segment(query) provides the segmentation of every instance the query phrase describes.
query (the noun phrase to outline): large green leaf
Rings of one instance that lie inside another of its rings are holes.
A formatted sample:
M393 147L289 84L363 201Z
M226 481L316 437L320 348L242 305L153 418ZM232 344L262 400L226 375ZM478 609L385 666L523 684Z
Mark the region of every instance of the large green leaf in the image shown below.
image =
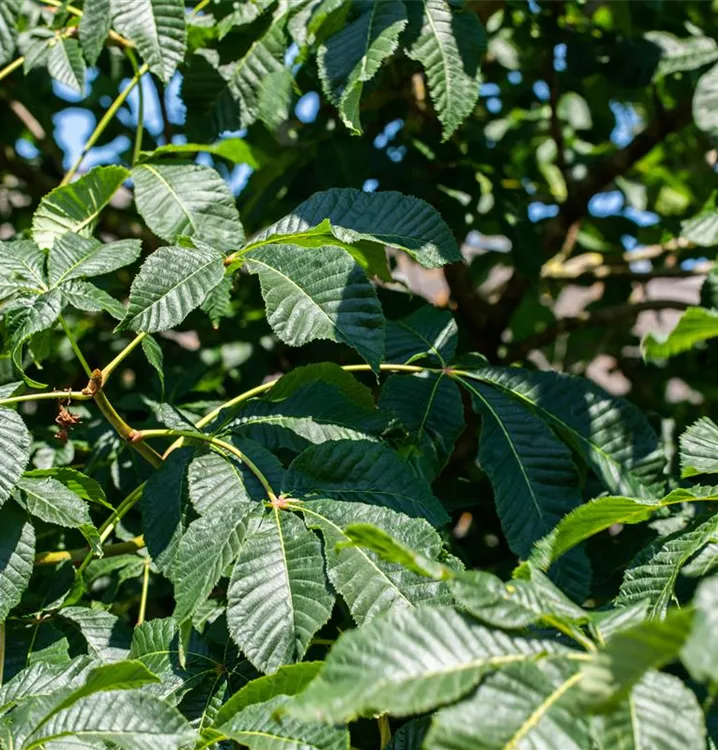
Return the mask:
M334 103L347 127L356 134L361 134L360 105L364 84L374 77L385 60L393 54L398 44L398 39L407 22L405 6L401 0L376 0L358 6L362 11L358 17L331 37L320 47L317 58L321 80L327 98Z
M96 64L110 30L111 20L110 0L85 0L83 7L83 14L79 26L79 38L82 50L88 63L93 66Z
M649 361L669 358L691 349L697 344L718 336L718 311L699 307L691 307L685 311L672 331L666 334L648 333L641 342L644 358Z
M695 88L692 102L693 110L693 116L696 126L700 129L712 135L718 134L718 65L715 65L701 76Z
M480 77L480 60L486 45L485 32L474 12L452 12L448 0L423 0L422 3L408 3L410 31L414 37L407 50L408 56L421 63L424 67L433 104L443 128L444 141L448 139L473 110L478 100Z
M472 379L486 382L500 389L547 421L584 459L610 492L648 497L664 487L663 471L666 461L659 439L643 414L630 402L611 396L588 380L552 372L530 372L516 368L486 368L461 374L461 380Z
M702 417L688 428L680 437L680 453L681 475L684 478L706 473L718 473L718 426L708 417Z
M593 735L600 750L673 750L681 748L701 748L705 746L705 724L702 712L695 695L680 679L674 676L653 671L648 673L633 689L629 697L609 713L594 718Z
M96 313L104 311L111 315L116 320L121 320L125 315L125 308L122 303L112 297L106 292L88 281L80 280L72 280L63 284L61 290L64 303L84 312ZM142 343L144 349L148 338L144 338Z
M656 541L644 549L626 571L618 594L614 601L616 606L626 606L643 601L649 602L648 617L664 617L675 597L675 586L683 567L692 557L715 537L718 530L718 518L711 518L705 522Z
M545 569L555 560L586 539L616 524L636 524L648 520L656 511L673 505L691 502L715 502L718 498L716 489L696 487L691 489L681 489L675 490L661 500L608 496L597 498L575 509L561 521L553 532L538 543L532 556L540 566Z
M684 610L672 609L663 620L647 620L614 634L602 648L591 654L591 658L585 662L582 668L582 678L580 687L584 702L594 709L605 710L615 706L628 695L635 684L651 669L657 669L677 659L686 640L692 624L693 613L690 609Z
M147 548L155 563L163 571L170 571L182 537L187 500L187 470L193 455L193 448L183 448L174 451L156 472L151 476L142 492L141 504L144 535Z
M59 481L51 477L40 478L36 477L24 477L19 480L17 485L22 494L25 505L29 513L49 523L71 528L79 529L92 547L99 552L100 544L99 535L90 516L88 506L82 498Z
M443 373L428 373L422 376L390 375L383 387L379 401L379 406L396 415L408 432L408 437L401 445L401 450L422 475L432 481L445 466L453 451L455 442L464 427L464 411L460 392L456 384Z
M414 476L409 468L393 451L381 444L365 441L342 440L326 442L309 448L299 455L289 467L282 490L291 495L309 499L313 496L358 502L387 507L414 517L423 517L438 527L447 522L448 516L426 481Z
M321 381L306 384L293 391L284 399L276 399L272 391L268 398L245 403L225 429L250 438L262 444L270 450L287 449L299 452L310 445L339 439L372 440L387 428L389 420L372 406L368 409L361 408L345 397L336 386Z
M61 37L51 46L48 59L48 72L52 78L63 84L79 94L84 94L86 67L79 42L74 39Z
M287 113L289 93L284 85L289 81L289 73L284 66L285 38L280 23L274 22L266 33L251 44L240 58L223 66L216 50L200 50L189 58L187 70L182 84L182 96L188 110L188 135L198 141L211 140L224 131L245 128L260 118L271 128Z
M0 623L4 623L10 611L20 600L22 594L27 587L33 570L35 547L35 533L32 526L17 506L13 504L7 504L0 511L0 525L2 532L0 539Z
M13 489L22 475L29 461L32 438L23 420L16 412L6 408L0 408L0 507L9 498Z
M232 638L251 662L263 672L275 672L281 665L301 660L313 636L329 619L335 597L327 585L319 539L295 516L275 507L264 519L259 529L245 541L232 574L228 595L227 620Z
M384 317L374 288L362 270L344 250L330 245L310 250L302 250L287 244L265 246L252 251L247 257L247 265L250 273L258 274L270 324L280 339L291 346L299 346L317 339L327 339L347 344L352 347L377 371L383 354L384 336Z
M91 694L55 714L33 733L28 740L27 748L37 748L54 739L71 738L117 743L120 747L146 750L177 750L196 735L185 718L174 707L151 695L138 691L126 691L120 690Z
M129 177L129 172L122 166L107 166L94 168L74 182L54 189L42 199L33 217L32 228L33 239L40 248L52 248L56 239L67 232L73 232L86 237L91 236L101 210L105 207L121 184Z
M432 580L406 569L403 565L383 560L375 551L354 546L346 546L350 539L344 530L350 523L369 523L389 532L400 542L428 558L438 557L442 550L441 538L424 519L410 519L389 509L355 503L326 500L316 500L299 503L296 509L302 512L307 525L321 531L325 544L324 551L328 576L333 586L346 602L356 622L360 625L396 608L410 608L422 603L450 603L451 597L446 583Z
M487 677L472 696L437 713L426 738L426 746L436 750L510 750L521 747L556 748L563 750L584 750L590 746L589 724L577 698L576 685L582 676L571 663L546 662L537 664L527 663L511 665Z
M455 353L458 336L458 327L449 310L442 310L429 306L424 306L404 318L387 321L386 338L386 362L409 364L415 361L425 359L444 367L449 363Z
M97 240L68 232L57 239L48 255L48 280L53 286L70 280L96 276L109 273L135 261L141 253L141 244L139 240L126 240L105 244Z
M240 247L244 241L244 233L233 197L227 185L217 172L210 167L198 165L144 164L132 169L132 176L135 186L135 200L138 210L154 233L170 242L175 242L182 235L195 237L221 250L228 250Z
M73 622L80 630L87 644L88 654L103 662L118 662L127 658L132 636L130 629L118 616L106 611L89 607L69 606L60 610L61 616ZM119 687L113 680L109 684ZM121 673L121 669L113 674Z
M198 605L204 601L232 562L238 555L247 530L248 518L251 510L257 506L242 502L234 504L228 503L217 506L214 512L202 516L189 525L179 544L169 575L174 584L176 604L173 617L181 622L191 616Z
M579 477L569 450L543 421L514 400L497 389L479 382L464 380L464 385L471 392L474 408L483 416L478 457L481 467L487 474L494 489L495 501L504 532L512 550L522 558L528 557L535 541L549 532L560 519L580 504Z
M166 84L184 58L186 47L186 29L184 3L180 0L110 0L113 23L117 31L135 43L140 53L152 72Z
M221 282L224 274L223 257L220 251L204 245L196 248L175 246L163 247L154 252L143 264L132 284L126 317L120 323L118 330L128 329L138 332L150 332L163 331L179 325L190 312L201 304L209 292Z
M17 22L22 8L23 0L7 0L0 5L0 65L4 65L10 60L15 49L17 36Z
M229 137L221 140L214 144L194 143L177 144L173 143L163 145L150 152L141 152L139 162L143 163L147 161L153 161L163 156L184 155L202 153L206 153L226 159L236 164L246 164L254 169L258 169L261 161L267 157L256 147L243 138L233 138Z
M343 633L332 648L319 675L299 697L289 713L308 719L337 723L384 712L398 716L424 712L459 699L477 686L487 671L518 662L534 661L542 655L558 649L554 642L513 636L498 630L490 630L448 607L423 606L413 610L400 609L354 630Z
M434 208L422 200L393 191L383 191L372 193L346 188L337 188L317 193L294 209L290 214L264 230L248 244L247 249L272 242L291 242L291 238L280 239L287 234L301 237L328 220L330 236L352 245L363 240L375 242L405 250L424 266L429 268L440 267L447 263L461 260L461 255L450 229ZM326 244L332 244L328 237Z

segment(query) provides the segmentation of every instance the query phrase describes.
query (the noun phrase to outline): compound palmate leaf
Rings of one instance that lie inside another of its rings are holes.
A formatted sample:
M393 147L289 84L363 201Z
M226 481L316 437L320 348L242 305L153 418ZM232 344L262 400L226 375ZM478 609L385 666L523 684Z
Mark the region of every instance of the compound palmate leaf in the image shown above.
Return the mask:
M273 508L263 521L259 529L245 541L232 574L228 594L227 620L232 638L257 668L265 672L274 672L282 665L301 660L314 634L329 619L334 600L325 577L320 541L295 515Z
M153 332L167 330L180 324L188 314L202 303L209 292L221 282L224 274L223 254L219 251L204 245L200 247L170 246L160 248L146 260L132 284L126 317L120 323L118 330L128 329L138 332Z
M462 697L477 685L488 670L497 669L512 663L534 661L539 654L556 651L557 646L550 641L513 636L497 630L490 630L449 607L422 606L414 610L401 609L355 630L343 634L332 649L320 674L298 698L296 704L288 709L293 715L330 723L337 723L383 712L398 716L424 712Z
M347 344L352 347L377 371L382 358L384 341L384 317L374 288L359 265L341 248L329 245L309 250L300 250L287 244L260 247L247 255L248 271L259 276L269 322L280 339L293 346L299 346L316 339L327 339Z

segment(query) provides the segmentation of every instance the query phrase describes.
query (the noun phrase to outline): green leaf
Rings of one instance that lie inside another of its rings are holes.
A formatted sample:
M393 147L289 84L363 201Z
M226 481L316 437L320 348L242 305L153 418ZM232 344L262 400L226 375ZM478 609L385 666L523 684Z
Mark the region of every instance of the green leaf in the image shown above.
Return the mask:
M297 457L289 467L283 486L284 491L292 496L310 498L314 496L387 507L413 517L423 517L436 526L441 526L448 521L448 516L438 500L433 494L427 482L413 475L410 470L393 451L381 444L364 441L342 440L327 442L307 449Z
M700 706L694 693L678 677L658 672L649 672L633 689L629 697L609 713L594 718L593 734L600 750L613 750L620 748L627 750L667 750L675 748L701 748L705 746L705 724Z
M492 626L511 629L522 628L539 622L553 626L559 621L569 628L587 622L588 614L575 604L545 576L535 569L531 569L531 579L515 579L507 583L487 572L474 570L457 573L448 583L458 605L480 620Z
M407 50L408 57L421 63L425 70L433 104L443 128L443 140L447 140L473 110L477 103L481 76L479 67L482 54L486 47L486 35L476 15L472 12L452 12L447 0L423 0L422 4L409 3L410 31L417 35Z
M37 697L47 696L68 686L76 683L77 679L83 680L93 662L88 656L83 655L61 664L51 664L46 661L32 664L15 674L13 678L4 683L0 691L0 708L5 709L12 704L18 705L22 702Z
M230 273L224 277L220 283L210 291L201 306L202 311L207 314L214 329L218 330L222 319L233 317L232 295L234 290L233 280Z
M708 36L692 36L682 39L668 32L655 30L644 33L644 38L661 48L661 56L653 78L666 76L679 72L697 69L718 59L718 45L715 40Z
M32 526L17 506L13 504L7 504L0 511L0 525L2 529L0 540L0 623L4 623L9 613L19 602L23 593L28 586L33 570L35 547L35 533Z
M51 45L48 60L48 72L52 78L63 84L79 94L84 95L86 67L79 42L75 39L60 37L55 43Z
M422 200L393 191L366 192L347 188L336 188L314 194L285 217L261 232L246 246L245 251L261 245L279 241L291 243L291 238L279 239L284 235L304 236L323 222L328 221L330 234L344 243L353 244L364 240L405 250L422 265L429 268L436 268L463 259L450 229L435 209Z
M51 249L57 238L69 231L87 237L91 236L101 210L105 207L121 184L129 177L129 172L122 166L107 166L94 168L71 184L56 188L43 198L33 216L32 229L33 238L39 247Z
M650 333L645 336L641 344L644 358L648 361L652 361L669 358L691 349L697 344L718 336L718 311L699 307L691 307L685 311L672 331L666 334Z
M224 429L253 439L273 451L285 448L298 453L310 445L339 439L374 440L387 428L389 420L373 406L369 409L360 408L346 398L334 385L319 381L304 384L282 400L274 399L274 392L266 399L250 401L242 404L235 417Z
M597 498L579 507L563 518L554 531L537 544L532 557L542 569L546 569L550 563L586 539L616 524L636 524L648 520L657 511L668 506L689 502L715 502L718 498L713 488L704 488L696 487L691 490L683 489L675 490L661 500L608 496Z
M693 618L693 611L673 609L663 620L648 620L614 634L604 646L591 654L591 658L583 664L581 686L582 700L593 709L604 711L615 706L630 693L633 686L651 669L657 669L677 659L690 630Z
M191 143L179 144L168 144L161 146L150 152L141 151L139 164L165 156L201 153L206 153L226 159L236 164L246 164L254 169L258 169L261 161L267 157L256 147L252 145L242 138L226 138L214 144Z
M307 530L299 518L275 507L263 521L259 529L245 540L232 573L228 594L227 621L232 638L254 666L264 672L275 672L280 666L302 660L313 636L329 619L335 598L329 589L324 572L321 544L315 534Z
M0 408L0 506L2 506L9 497L29 462L32 437L23 420L16 412L6 408Z
M712 518L704 522L665 538L660 538L642 550L626 571L618 594L614 601L616 606L626 606L643 601L649 602L648 617L657 618L665 617L669 606L675 599L675 585L684 565L700 550L714 538L718 529L718 518Z
M179 325L190 312L201 304L211 289L221 282L224 273L223 256L218 250L205 246L194 248L170 246L158 249L144 262L131 287L127 314L116 330L128 329L138 332L152 332L168 330Z
M80 630L87 644L88 654L105 663L120 662L127 658L131 641L131 631L119 617L103 610L87 607L71 606L60 609L60 615L74 623ZM113 670L108 669L100 674L107 675L121 675L123 681L127 680L127 675L121 669ZM103 689L120 688L113 677L102 683L111 687ZM147 682L155 682L160 681L153 676ZM143 666L140 672L147 672ZM138 665L137 661L128 663Z
M164 393L165 384L164 367L164 356L161 348L156 339L150 336L145 336L142 341L141 346L146 358L149 363L155 370L159 379L162 391Z
M482 422L478 458L481 467L487 474L493 487L497 511L508 543L513 552L524 559L529 556L536 541L551 531L561 519L581 502L578 473L569 450L555 435L546 423L508 396L489 386L464 380L463 384L471 392L474 409L482 415ZM588 562L584 556L569 561L559 572L562 579L576 578L576 565L587 570Z
M411 720L402 725L400 729L394 733L392 738L386 747L386 750L420 750L423 745L424 739L429 728L430 720L429 716Z
M48 255L48 277L51 285L56 286L71 279L78 279L106 274L132 263L138 258L141 252L141 242L137 240L125 240L104 244L97 240L72 233L68 233L58 237Z
M21 492L28 512L49 523L80 530L96 553L101 553L101 549L99 535L92 521L85 501L59 481L51 477L40 478L30 477L24 477L18 481L17 486Z
M317 60L324 91L328 99L336 106L345 125L355 134L361 134L360 113L360 103L365 83L371 80L377 73L383 62L393 54L398 45L398 39L407 22L406 11L402 0L377 0L358 6L362 11L357 18L328 39L319 49Z
M658 437L643 414L632 404L622 399L609 396L605 391L587 380L553 372L530 372L516 368L486 368L462 374L461 381L465 383L467 378L486 382L501 390L545 420L579 453L597 475L609 492L648 497L663 490L664 482L665 455Z
M28 747L36 748L51 740L67 737L117 743L122 747L139 748L143 750L178 750L185 743L195 738L195 733L178 710L157 698L144 692L119 690L92 694L61 710L53 716L30 736Z
M17 23L21 10L23 4L23 0L7 0L0 5L0 65L4 65L10 61L16 46L17 32Z
M718 131L718 65L715 65L701 76L696 84L692 102L693 118L696 125L699 129L715 136Z
M326 339L347 344L356 350L377 372L383 355L384 333L384 317L374 288L362 270L344 250L333 246L326 246L308 251L285 244L267 246L254 250L246 257L249 272L258 275L270 325L281 340L292 346L300 346L316 339Z
M158 568L164 572L171 570L183 532L187 490L187 470L193 455L193 448L182 448L172 452L164 463L149 479L142 493L141 505L144 535L148 551Z
M387 321L386 338L386 362L408 364L425 359L445 367L455 354L458 336L458 328L452 314L447 310L442 310L429 306L424 306L402 319Z
M125 317L126 310L122 303L112 297L108 293L89 282L80 280L73 280L63 284L61 288L63 301L73 307L84 312L96 313L105 311L116 320L120 320Z
M250 750L290 750L294 748L298 750L345 750L349 745L349 733L347 728L330 727L314 723L308 723L287 715L277 716L277 712L282 711L292 700L287 696L278 696L266 702L253 704L238 712L218 728L223 737L231 739Z
M9 242L0 242L0 272L3 283L15 282L19 288L28 287L38 291L45 288L45 254L32 240L20 240Z
M183 622L192 615L197 606L205 600L229 566L237 557L245 537L250 519L250 512L259 506L244 503L219 505L214 512L202 516L189 525L180 542L169 575L174 584L176 604L173 616L178 622Z
M186 31L184 3L180 0L110 0L113 24L118 32L136 44L138 51L153 73L165 83L169 82L177 67L184 59L186 48Z
M408 438L401 443L401 450L419 473L431 481L437 476L447 463L453 451L456 440L465 426L463 404L458 386L443 373L427 373L421 376L391 375L383 386L379 401L379 407L394 413L408 432Z
M232 718L236 713L253 704L264 703L279 695L295 695L301 692L316 676L323 663L318 661L281 666L275 673L258 678L246 684L239 690L220 708L215 717L214 724L220 726Z
M450 608L423 606L414 610L400 609L354 630L343 633L332 648L319 675L297 699L288 712L299 717L329 723L338 723L381 713L399 716L424 712L459 699L479 684L489 670L501 668L513 663L534 661L542 655L556 651L558 647L551 641L512 636L497 630L490 630Z
M718 211L715 210L715 205L714 201L710 201L709 207L705 210L701 211L698 215L686 220L681 223L681 236L691 242L702 247L712 247L718 243ZM706 307L716 307L716 305L701 299L701 304ZM713 276L713 268L708 277Z
M473 750L480 747L489 750L507 750L520 747L552 747L564 750L583 750L590 746L589 724L578 701L575 687L582 675L569 663L544 662L537 665L530 663L511 665L487 677L472 696L450 707L441 709L435 716L425 742L433 750Z
M153 232L169 242L176 242L180 236L196 237L200 240L221 250L228 250L240 247L244 241L244 233L233 197L227 185L217 172L210 167L198 165L144 164L131 170L135 188L135 201L139 212Z
M346 602L355 621L360 625L396 608L410 608L422 603L449 603L451 599L446 583L432 580L409 570L402 564L384 559L372 549L346 545L357 540L349 532L359 524L368 524L391 533L395 540L432 561L442 553L441 538L424 519L410 519L389 509L355 503L326 500L302 502L295 507L304 515L306 525L321 532L325 543L324 552L328 577L333 586Z
M694 680L701 681L710 680L714 683L718 675L718 641L716 623L718 610L716 604L718 597L718 578L713 577L700 583L697 589L693 602L694 611L693 626L690 634L681 652L681 658Z
M89 65L96 65L110 30L111 22L110 0L85 0L83 7L83 14L79 24L79 38L82 50Z
M702 417L685 431L680 437L680 452L681 476L685 478L706 473L718 473L718 426L708 417Z
M201 50L190 57L182 87L182 97L188 111L187 136L198 141L211 140L224 131L235 131L249 126L259 118L272 128L276 125L276 113L287 111L286 88L277 85L287 73L284 66L284 55L287 45L281 25L275 21L264 35L255 40L241 57L225 65L220 64L220 56L216 50Z

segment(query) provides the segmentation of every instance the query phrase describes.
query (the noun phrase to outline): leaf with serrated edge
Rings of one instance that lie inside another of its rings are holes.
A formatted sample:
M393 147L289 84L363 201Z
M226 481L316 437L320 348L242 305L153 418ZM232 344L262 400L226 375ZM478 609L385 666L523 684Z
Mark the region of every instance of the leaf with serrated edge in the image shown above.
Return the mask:
M708 417L702 417L688 428L680 437L680 452L681 476L685 478L706 473L718 473L718 426Z
M0 511L0 526L2 533L0 540L0 623L4 623L10 611L19 601L29 582L33 569L35 549L35 531L25 516L15 504L7 504Z
M85 0L83 7L83 14L79 24L79 39L85 57L90 65L95 65L99 57L110 30L111 23L110 0Z
M43 198L33 216L32 229L33 238L39 247L51 249L56 239L67 232L74 232L86 237L91 236L100 212L109 201L120 186L129 176L129 172L122 166L107 166L94 168L71 184L56 188Z
M258 530L245 541L232 573L228 594L227 620L231 636L250 661L263 672L275 672L280 666L301 660L313 635L329 620L334 600L326 580L319 539L293 514L273 508Z
M103 610L86 607L72 606L60 609L60 615L70 620L79 628L87 644L89 654L106 663L122 661L127 658L131 641L131 631L119 617Z
M32 438L23 420L16 412L6 408L0 408L0 505L1 507L10 496L11 492L22 475L29 461Z
M57 238L48 256L48 275L50 283L54 286L70 280L96 276L109 273L134 262L141 254L141 242L137 240L125 240L104 244L97 240L72 233L67 233Z

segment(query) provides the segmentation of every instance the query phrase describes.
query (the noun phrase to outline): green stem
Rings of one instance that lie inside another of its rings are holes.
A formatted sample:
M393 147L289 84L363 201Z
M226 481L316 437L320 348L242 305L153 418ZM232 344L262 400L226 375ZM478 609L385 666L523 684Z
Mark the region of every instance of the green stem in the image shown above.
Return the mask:
M93 132L87 140L78 158L67 173L60 184L62 186L67 185L78 170L87 154L91 149L104 131L105 129L141 78L149 69L148 65L145 63L138 70L125 88L112 103L103 116Z
M121 437L129 442L135 450L155 468L159 468L163 462L162 456L149 446L140 442L133 442L132 437L136 434L135 430L122 419L106 396L103 390L99 389L94 395L95 402L103 415Z
M377 719L380 735L380 748L383 750L387 746L391 739L391 731L387 714L382 714Z
M85 558L88 552L88 548L84 547L78 549L53 551L38 553L35 557L34 564L39 566L50 565L54 565L66 561L80 562ZM141 535L125 542L121 542L103 546L103 557L117 556L136 552L145 547L144 537Z
M117 367L142 341L148 334L146 333L140 333L102 370L103 386L107 381L111 374Z
M26 57L22 56L17 58L2 69L0 71L0 81L1 81L19 67L22 66Z
M270 502L274 502L277 498L264 474L243 452L230 443L209 435L188 430L150 429L135 432L135 440L141 440L154 437L180 437L202 441L233 454L254 474L266 492Z
M136 126L134 145L132 154L131 165L134 167L138 159L141 148L144 126L144 100L143 87L141 81L138 90L138 104L137 127ZM133 68L136 77L139 70L136 57L134 53L131 49L127 49L126 52Z
M144 564L143 579L137 624L137 626L141 625L145 619L147 599L148 597L149 577L150 565L150 558L146 556Z
M80 401L90 400L92 397L79 391L64 391L52 391L11 397L4 399L0 399L0 407L17 403L41 400L49 400L53 399L57 400L68 399Z
M69 327L64 319L62 315L60 315L59 320L64 331L70 343L72 348L86 373L91 378L92 376L92 370L90 367L81 351L77 342Z
M200 1L195 7L193 10L191 15L194 16L198 13L205 7L209 4L210 0L200 0Z

